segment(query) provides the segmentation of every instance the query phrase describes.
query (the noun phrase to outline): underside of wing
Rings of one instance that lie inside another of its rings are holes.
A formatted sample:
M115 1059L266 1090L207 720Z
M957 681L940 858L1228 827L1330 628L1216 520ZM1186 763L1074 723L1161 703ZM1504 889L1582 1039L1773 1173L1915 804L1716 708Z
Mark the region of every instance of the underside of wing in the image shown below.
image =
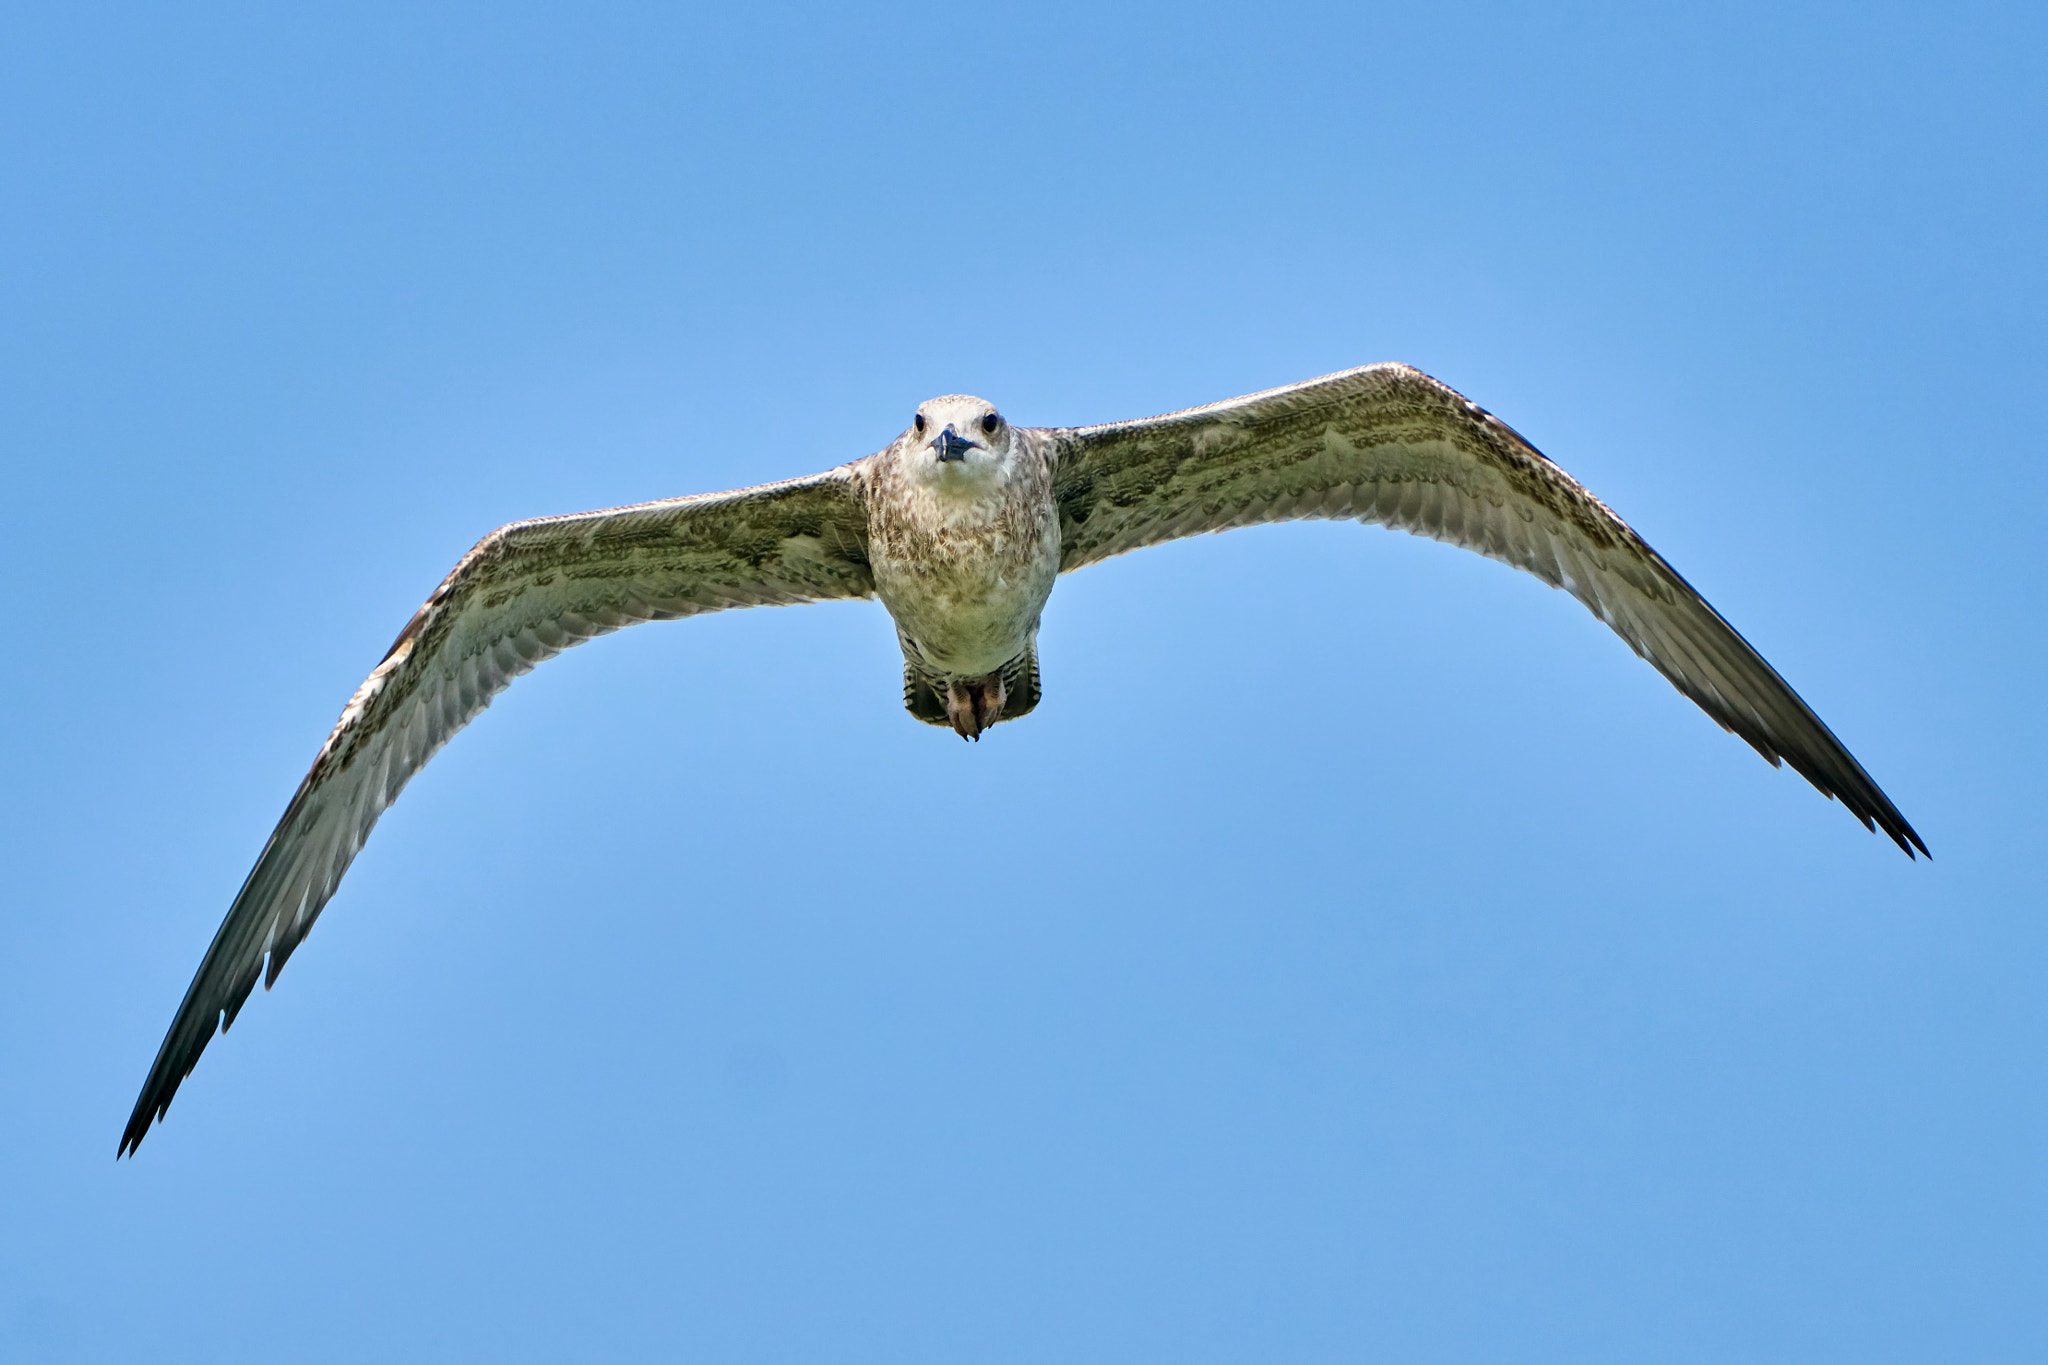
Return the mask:
M1686 696L1775 765L1783 760L1872 828L1880 828L1910 855L1927 852L1918 835L1833 734L1748 643L1617 515L1505 424L1442 384L1404 365L1377 365L1157 418L1057 431L1056 491L1062 516L1063 572L1150 544L1234 527L1297 519L1356 519L1456 544L1515 566L1573 594Z
M133 1151L164 1111L215 1031L231 1024L260 976L273 983L385 810L438 749L515 678L566 648L625 626L733 608L868 596L874 590L867 563L865 510L852 466L826 474L748 489L508 525L481 541L434 592L348 704L238 894L184 997L123 1135L120 1151Z

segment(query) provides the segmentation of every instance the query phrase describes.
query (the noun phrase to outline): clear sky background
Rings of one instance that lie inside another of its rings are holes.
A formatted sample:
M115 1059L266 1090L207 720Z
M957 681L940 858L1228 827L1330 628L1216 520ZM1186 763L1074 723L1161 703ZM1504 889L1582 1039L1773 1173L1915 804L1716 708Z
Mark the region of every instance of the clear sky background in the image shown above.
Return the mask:
M2040 5L868 7L12 6L0 22L0 562L8 597L0 750L0 1359L29 1361L1738 1362L2040 1361L2048 1351L2048 931L2042 825L2048 22ZM522 680L412 784L285 975L211 1049L132 1163L113 1160L121 1125L208 937L341 705L422 597L475 538L508 519L734 486L821 469L884 445L928 395L980 392L1026 425L1132 418L1392 358L1424 368L1503 416L1629 519L1799 688L1921 830L1935 858L1919 865L1707 721L1570 598L1479 557L1374 528L1297 524L1178 543L1062 579L1044 618L1045 705L972 747L905 717L890 623L875 603L736 613L609 636Z

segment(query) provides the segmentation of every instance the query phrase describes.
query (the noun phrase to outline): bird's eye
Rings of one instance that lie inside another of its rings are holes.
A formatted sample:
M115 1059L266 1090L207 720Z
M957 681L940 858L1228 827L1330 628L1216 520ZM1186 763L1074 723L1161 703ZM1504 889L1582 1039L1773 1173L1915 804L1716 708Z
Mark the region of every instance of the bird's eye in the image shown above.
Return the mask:
M922 433L926 428L926 417L920 412L914 417L914 427L917 432Z
M982 418L980 424L984 434L993 434L1000 424L1000 417L992 412Z

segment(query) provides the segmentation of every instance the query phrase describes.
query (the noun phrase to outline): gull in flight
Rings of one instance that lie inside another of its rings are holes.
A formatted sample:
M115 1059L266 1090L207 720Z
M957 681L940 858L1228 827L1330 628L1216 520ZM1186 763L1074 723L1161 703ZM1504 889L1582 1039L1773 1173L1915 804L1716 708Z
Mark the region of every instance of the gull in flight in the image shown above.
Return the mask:
M259 977L270 987L331 896L378 819L417 771L516 677L563 650L624 626L742 607L878 596L893 619L904 660L904 705L914 718L971 739L1035 709L1042 693L1035 637L1056 576L1150 544L1237 527L1297 519L1348 519L1395 528L1475 550L1570 592L1696 705L1776 765L1783 761L1911 856L1926 845L1845 747L1752 647L1617 515L1501 421L1438 381L1402 364L1380 364L1154 418L1075 428L1016 428L985 400L960 394L931 399L882 451L820 474L756 487L512 523L486 536L452 569L349 701L235 898L177 1012L122 1136L120 1153L132 1152L166 1109L215 1031L229 1028Z

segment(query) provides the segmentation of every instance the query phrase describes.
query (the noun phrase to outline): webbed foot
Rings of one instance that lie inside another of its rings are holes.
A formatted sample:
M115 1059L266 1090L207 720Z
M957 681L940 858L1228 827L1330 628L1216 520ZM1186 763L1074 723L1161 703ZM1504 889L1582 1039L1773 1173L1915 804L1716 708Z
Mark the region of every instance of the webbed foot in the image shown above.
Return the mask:
M952 681L947 685L946 702L947 717L955 731L964 739L978 741L981 732L1000 718L1009 695L999 670L979 678Z

